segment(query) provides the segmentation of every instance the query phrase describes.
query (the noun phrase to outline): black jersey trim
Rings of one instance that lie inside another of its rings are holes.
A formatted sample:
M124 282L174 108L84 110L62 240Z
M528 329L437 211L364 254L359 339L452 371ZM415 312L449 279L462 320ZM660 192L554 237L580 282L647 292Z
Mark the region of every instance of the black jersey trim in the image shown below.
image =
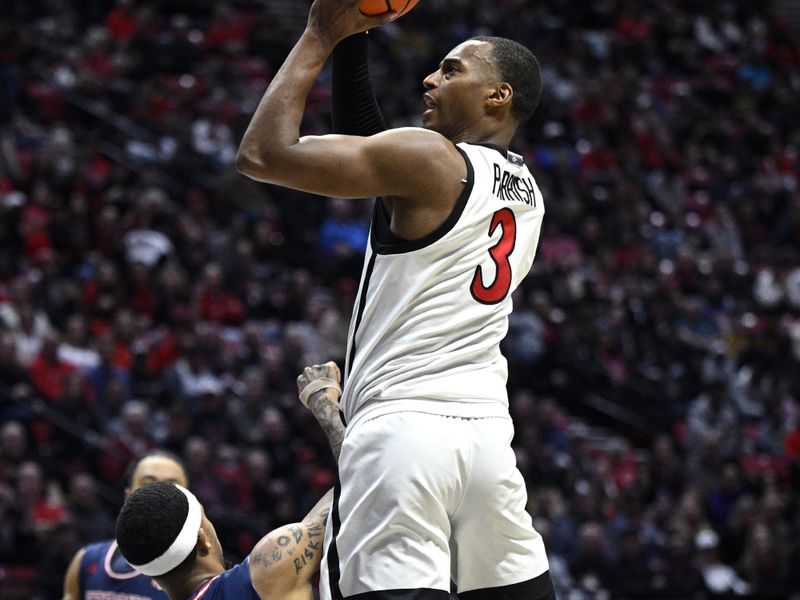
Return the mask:
M360 593L352 596L348 596L348 600L447 600L451 597L449 592L430 588L420 588L412 589L398 589L374 591Z
M422 249L436 242L453 229L463 213L470 195L474 186L474 170L471 162L465 152L460 147L455 146L464 159L467 169L467 175L466 182L451 212L445 221L432 232L418 239L412 240L407 240L398 236L391 231L389 218L382 201L375 202L370 240L372 251L377 254L402 254Z
M328 563L329 586L332 600L343 600L342 592L339 585L340 571L339 558L337 544L337 539L341 526L341 522L339 510L339 501L341 494L341 485L338 473L335 480L331 514L332 536L331 542L327 552L326 559Z
M498 152L505 158L507 157L508 151L507 149L500 146L500 145L488 143L476 143L471 145L476 145L494 150Z
M504 586L466 591L467 592L458 591L459 600L556 600L549 571L545 572L534 578L520 583Z
M365 307L367 294L376 259L376 255L372 254L368 263L361 288L360 293L358 310L352 336L350 340L350 352L348 361L346 366L345 377L345 382L352 370L356 351L356 338L363 315ZM377 207L380 203L376 203L376 211Z

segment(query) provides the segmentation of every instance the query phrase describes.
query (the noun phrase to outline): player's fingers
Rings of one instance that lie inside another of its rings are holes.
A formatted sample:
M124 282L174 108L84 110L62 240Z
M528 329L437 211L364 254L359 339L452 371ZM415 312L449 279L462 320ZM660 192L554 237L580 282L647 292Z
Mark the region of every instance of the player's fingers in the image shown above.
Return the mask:
M338 382L341 378L341 374L338 365L333 361L328 361L324 366L333 372L335 376L335 380Z
M390 12L375 16L367 16L362 13L365 28L369 29L380 26L395 19L399 16L395 11Z

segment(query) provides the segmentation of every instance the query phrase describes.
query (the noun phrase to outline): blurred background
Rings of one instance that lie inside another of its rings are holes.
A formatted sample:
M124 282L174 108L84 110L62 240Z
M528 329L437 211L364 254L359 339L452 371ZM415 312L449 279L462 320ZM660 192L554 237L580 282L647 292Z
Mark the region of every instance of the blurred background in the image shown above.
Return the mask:
M514 38L534 50L544 70L541 108L515 139L544 193L547 211L534 269L517 292L504 350L510 365L509 389L519 467L526 477L535 524L547 539L553 577L561 600L628 598L800 598L800 52L800 3L794 1L690 0L424 0L411 13L371 35L371 73L385 117L391 126L419 125L423 79L448 50L471 35L494 34ZM295 377L307 363L344 359L347 327L360 271L371 203L314 197L249 181L231 168L239 139L271 77L302 30L309 2L296 0L7 0L0 11L0 599L59 599L66 565L80 545L112 536L127 463L148 449L162 446L180 455L231 560L241 560L260 536L277 524L297 520L332 483L335 466L321 430L296 399ZM308 99L304 133L329 132L329 73L324 73Z

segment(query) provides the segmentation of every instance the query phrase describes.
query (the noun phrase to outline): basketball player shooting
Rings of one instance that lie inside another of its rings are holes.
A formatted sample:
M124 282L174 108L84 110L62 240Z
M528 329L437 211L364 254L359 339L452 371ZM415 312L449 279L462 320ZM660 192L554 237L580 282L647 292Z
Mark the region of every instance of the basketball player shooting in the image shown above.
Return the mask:
M334 98L334 121L355 126L336 127L345 134L300 137L300 126L308 93L337 44L395 16L366 17L358 11L359 0L315 0L305 30L267 89L244 135L236 161L237 170L257 180L325 196L378 198L349 337L341 410L347 424L320 575L321 598L447 600L452 576L462 600L509 599L544 600L554 598L544 546L525 509L527 493L510 444L513 434L506 389L507 365L498 347L507 330L512 294L532 266L544 212L542 196L522 157L507 151L519 124L533 114L542 88L539 66L531 52L511 40L492 37L471 38L453 48L425 80L423 127L381 130L379 114L361 114L358 104L345 99L363 95L343 85L334 56L334 93L343 92L345 97ZM336 53L357 72L366 70L345 53Z

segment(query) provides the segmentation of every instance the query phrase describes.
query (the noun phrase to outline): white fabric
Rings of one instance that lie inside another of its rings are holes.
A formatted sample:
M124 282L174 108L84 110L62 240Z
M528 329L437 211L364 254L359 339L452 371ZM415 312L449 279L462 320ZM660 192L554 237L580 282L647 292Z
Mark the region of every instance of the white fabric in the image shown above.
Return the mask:
M202 513L200 503L194 495L182 486L174 484L186 497L189 507L186 519L180 532L168 549L162 555L143 565L132 565L136 570L145 575L153 577L159 576L167 573L182 563L196 546L201 523Z
M334 388L338 391L341 392L340 384L335 380L328 378L322 378L312 381L304 387L299 394L299 398L304 406L308 407L308 402L311 395L323 389L330 388Z
M350 327L344 387L341 405L347 423L393 410L424 410L439 414L486 416L507 414L507 366L498 346L508 330L508 316L512 308L511 295L530 270L537 247L544 210L543 198L527 167L509 162L504 154L495 149L463 143L457 146L466 154L474 169L474 182L464 210L450 230L424 247L401 253L390 253L376 243L375 226L371 232L361 284ZM482 304L470 293L477 266L481 266L483 284L488 287L495 279L497 269L489 251L505 234L501 225L488 235L494 214L502 209L512 210L516 224L515 246L508 257L511 268L511 285L505 297L496 304ZM504 181L516 182L520 187L499 189L497 174ZM359 312L363 315L356 330Z
M129 263L140 262L150 267L156 265L161 258L172 251L172 244L168 237L159 231L137 229L127 233L124 238L124 242L126 249L126 257Z
M60 360L82 370L90 369L96 367L100 364L100 358L99 353L91 349L72 345L63 342L57 349L57 355Z
M527 492L510 443L514 431L510 418L460 418L413 412L402 412L364 420L348 428L339 460L341 492L326 531L325 553L320 578L321 599L331 599L328 562L336 510L341 523L336 540L340 590L344 597L377 590L420 588L449 590L451 576L456 581L459 592L514 584L537 577L549 568L541 536L533 529L531 516L526 512Z

